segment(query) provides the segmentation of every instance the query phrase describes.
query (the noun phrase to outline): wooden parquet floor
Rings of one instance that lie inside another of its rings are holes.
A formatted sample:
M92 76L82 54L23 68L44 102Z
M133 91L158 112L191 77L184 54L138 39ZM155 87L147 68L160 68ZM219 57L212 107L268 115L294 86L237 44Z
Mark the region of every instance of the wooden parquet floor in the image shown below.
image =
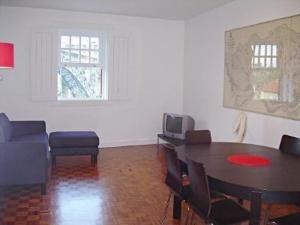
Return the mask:
M162 152L157 156L155 144L145 146L133 146L101 149L99 156L97 168L90 165L90 158L85 156L71 157L57 157L57 166L51 169L52 173L48 186L48 191L46 196L41 196L39 186L13 186L0 188L0 225L158 225L163 213L166 199L168 195L168 190L164 183L165 170L164 157ZM281 215L300 210L297 207L280 205L272 207L272 214ZM180 221L172 220L172 205L169 209L167 221L167 225L179 225ZM203 224L199 218L195 219L196 224ZM187 208L183 206L183 219Z

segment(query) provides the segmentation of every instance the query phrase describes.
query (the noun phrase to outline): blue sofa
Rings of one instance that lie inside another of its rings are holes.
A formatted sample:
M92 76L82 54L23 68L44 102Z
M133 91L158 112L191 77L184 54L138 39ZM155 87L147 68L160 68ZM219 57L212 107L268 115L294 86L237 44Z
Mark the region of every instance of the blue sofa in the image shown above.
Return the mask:
M46 194L46 186L48 178L49 152L48 135L46 132L46 125L44 121L10 121L4 113L0 113L0 186L9 185L22 185L37 184L41 185L41 190L42 194Z

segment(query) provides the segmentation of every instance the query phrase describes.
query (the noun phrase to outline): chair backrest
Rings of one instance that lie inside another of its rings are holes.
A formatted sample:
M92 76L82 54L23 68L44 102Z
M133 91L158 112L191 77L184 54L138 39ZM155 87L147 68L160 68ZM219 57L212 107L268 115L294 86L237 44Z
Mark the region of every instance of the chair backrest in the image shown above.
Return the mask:
M187 159L188 166L188 170L190 182L189 197L189 202L194 210L206 219L209 216L211 208L211 202L210 193L207 175L206 174L205 169L202 163L198 163L193 161L189 159Z
M191 131L187 131L185 135L185 143L188 144L202 144L211 143L211 134L209 130L189 130Z
M0 143L2 143L6 142L10 140L12 135L12 128L11 123L6 114L2 113L0 113Z
M167 173L166 177L165 182L172 190L178 193L180 193L182 187L181 178L181 170L179 161L177 155L176 151L171 149L165 148L164 147L166 160L167 169Z
M300 140L299 138L287 135L283 135L281 141L279 148L282 152L286 153L300 156Z

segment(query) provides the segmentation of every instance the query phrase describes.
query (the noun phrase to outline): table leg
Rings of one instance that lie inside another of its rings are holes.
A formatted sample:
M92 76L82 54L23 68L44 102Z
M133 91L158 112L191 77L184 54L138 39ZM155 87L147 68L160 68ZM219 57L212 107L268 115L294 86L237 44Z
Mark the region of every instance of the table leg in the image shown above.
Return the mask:
M268 204L267 207L264 218L264 222L263 223L264 225L268 225L269 223L269 218L272 205L273 204Z
M251 192L251 196L250 197L251 201L250 214L250 225L259 225L260 223L261 203L262 203L261 199L261 195L263 195L259 192Z
M176 219L180 219L181 217L181 202L180 198L179 198L175 195L174 194L173 209L173 218Z

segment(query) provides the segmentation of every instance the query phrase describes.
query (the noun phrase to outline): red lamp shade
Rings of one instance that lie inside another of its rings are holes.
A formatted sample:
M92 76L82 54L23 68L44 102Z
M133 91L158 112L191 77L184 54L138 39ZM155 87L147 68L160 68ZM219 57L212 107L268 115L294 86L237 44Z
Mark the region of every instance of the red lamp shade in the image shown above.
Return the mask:
M14 66L14 45L10 43L0 43L0 68L13 68Z

